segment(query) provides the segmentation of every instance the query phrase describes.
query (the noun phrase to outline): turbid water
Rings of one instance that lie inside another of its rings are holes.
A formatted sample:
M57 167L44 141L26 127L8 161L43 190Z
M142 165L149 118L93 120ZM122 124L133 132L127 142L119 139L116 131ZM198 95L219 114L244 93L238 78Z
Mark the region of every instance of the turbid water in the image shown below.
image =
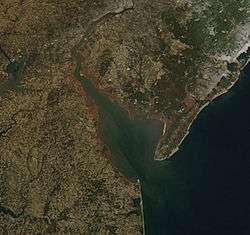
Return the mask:
M228 93L216 99L200 113L191 128L190 133L182 144L179 151L169 160L158 162L153 160L154 151L163 128L162 123L155 120L131 120L126 110L110 100L107 96L98 91L88 79L80 75L78 65L75 75L81 82L86 91L93 99L100 110L100 119L102 138L113 154L113 162L123 174L132 179L140 179L142 188L145 222L145 233L150 235L167 234L171 235L208 234L246 235L250 233L250 145L249 141L250 137L250 66L246 67L239 81Z
M125 175L131 179L138 179L142 180L148 177L150 170L147 166L152 164L154 151L162 133L163 123L157 120L130 119L128 112L117 104L113 102L105 95L97 90L91 82L91 81L79 74L80 65L78 65L75 72L75 76L79 79L89 96L92 97L99 109L100 119L100 130L102 139L106 145L110 148L113 157L112 159L115 166Z

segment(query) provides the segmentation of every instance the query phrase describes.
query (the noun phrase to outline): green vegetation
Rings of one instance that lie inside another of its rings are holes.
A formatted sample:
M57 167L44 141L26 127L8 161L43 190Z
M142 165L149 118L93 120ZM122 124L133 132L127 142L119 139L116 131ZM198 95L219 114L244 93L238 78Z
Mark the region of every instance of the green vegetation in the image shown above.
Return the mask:
M245 22L250 15L248 11L250 4L249 0L242 0L238 1L232 0L211 0L212 4L204 13L207 18L212 20L207 22L214 26L215 33L216 33L215 37L210 37L206 44L207 49L211 46L211 42L217 52L221 48L225 50L233 46L234 46L235 36L234 32L236 25L240 25L240 24Z
M248 0L242 0L238 1L232 0L210 0L206 7L204 2L198 0L192 6L182 5L178 7L174 6L170 6L161 13L161 19L164 26L163 30L172 32L174 37L184 43L190 46L190 48L186 49L175 55L170 54L168 47L164 40L159 40L159 49L164 52L161 57L161 61L168 72L166 79L160 80L154 88L154 94L159 97L159 102L157 102L158 110L164 110L165 112L169 109L177 108L178 100L169 102L173 96L182 99L185 95L186 84L190 88L192 88L199 73L202 64L207 62L207 54L212 54L225 51L234 48L235 38L235 30L238 25L245 22L250 15L248 11L250 3ZM200 13L195 7L195 5L201 7L203 4L204 8ZM234 70L234 64L228 66L229 70ZM192 13L191 18L189 15L191 11Z
M211 0L209 6L201 13L193 12L192 19L184 24L180 20L182 19L181 15L184 15L186 11L183 10L183 8L175 8L168 9L162 13L162 19L170 30L174 33L175 37L192 46L198 49L201 49L207 52L215 52L222 51L229 48L233 46L235 40L234 35L235 26L245 22L250 15L249 10L250 2L247 0L236 1L234 0ZM197 6L198 5L202 4L197 2Z

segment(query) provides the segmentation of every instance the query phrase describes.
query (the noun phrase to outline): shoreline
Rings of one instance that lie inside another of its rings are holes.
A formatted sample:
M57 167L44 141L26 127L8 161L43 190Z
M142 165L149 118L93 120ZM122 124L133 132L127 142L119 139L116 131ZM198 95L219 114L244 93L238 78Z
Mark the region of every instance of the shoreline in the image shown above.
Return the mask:
M145 230L145 226L144 211L143 202L142 189L140 180L138 179L137 181L139 185L140 197L141 201L140 203L141 211L141 215L142 223L143 233L141 234L146 235Z
M156 156L154 156L154 160L157 161L163 161L167 159L170 159L175 153L179 151L180 147L185 139L189 135L191 127L196 119L197 117L203 109L209 105L212 101L221 96L227 93L237 82L240 78L240 73L238 77L235 81L234 81L226 88L222 90L212 97L211 100L207 101L205 104L200 107L197 113L193 119L190 123L185 134L181 140L180 141L176 148L171 151L171 153L163 158L156 158ZM247 51L250 47L250 42L247 42L239 51L234 58L229 58L231 59L225 60L231 63L234 62L238 62L237 58L244 53L248 52ZM249 57L245 64L240 68L239 73L245 68L250 61L250 59ZM221 79L224 75L226 74L222 74Z

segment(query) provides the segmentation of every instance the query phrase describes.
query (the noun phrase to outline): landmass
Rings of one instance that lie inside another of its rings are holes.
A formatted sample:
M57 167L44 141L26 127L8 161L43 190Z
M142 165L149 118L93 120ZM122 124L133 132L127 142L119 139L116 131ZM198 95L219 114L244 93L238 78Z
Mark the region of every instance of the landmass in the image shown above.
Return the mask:
M142 234L143 230L141 214L140 195L140 187L138 181L130 181L114 168L111 162L110 152L99 139L97 115L84 91L76 82L74 75L75 64L71 54L72 47L81 37L85 31L85 23L101 13L104 5L99 1L70 1L1 1L0 20L0 68L0 190L0 234ZM114 2L114 9L119 6Z
M132 117L141 116L162 120L165 124L164 132L154 158L161 161L173 155L186 135L192 122L202 108L213 99L231 87L238 78L241 67L247 63L250 27L249 18L250 3L246 1L235 2L234 0L228 1L218 0L204 1L158 1L144 1L134 1L132 9L123 13L110 18L105 18L97 24L91 35L85 37L85 42L81 49L82 63L86 65L82 73L93 80L98 88L109 94L111 98L130 111ZM244 60L242 54L246 54Z
M98 108L76 79L74 73L77 62L83 64L80 74L91 80L95 87L109 96L111 100L127 110L131 119L155 119L164 123L164 129L155 154L155 160L162 160L172 156L188 132L190 125L201 109L213 99L229 89L238 80L240 69L249 61L250 20L250 4L248 0L165 1L161 0L152 1L146 0L93 0L89 1L73 0L47 0L43 1L27 0L5 0L0 3L0 169L0 234L143 234L143 227L140 200L140 187L138 182L129 180L112 164L110 150L101 140Z

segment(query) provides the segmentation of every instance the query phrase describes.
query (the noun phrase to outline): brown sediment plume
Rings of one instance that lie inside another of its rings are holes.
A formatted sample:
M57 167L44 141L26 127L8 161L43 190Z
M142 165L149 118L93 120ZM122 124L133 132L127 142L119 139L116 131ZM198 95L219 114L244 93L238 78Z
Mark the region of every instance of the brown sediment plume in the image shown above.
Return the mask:
M98 145L101 147L101 151L103 155L108 161L112 166L113 170L114 171L116 175L121 175L121 173L118 168L114 166L112 158L112 154L109 148L104 144L101 136L100 121L100 111L98 107L95 103L93 99L89 96L85 90L84 86L82 86L81 82L74 78L69 78L67 82L69 86L73 86L73 87L77 92L85 101L88 111L91 116L95 121L96 125L96 138ZM125 175L123 178L124 182L127 186L131 180L132 179L128 179ZM86 68L82 73L85 77L87 73L88 75L88 71Z

